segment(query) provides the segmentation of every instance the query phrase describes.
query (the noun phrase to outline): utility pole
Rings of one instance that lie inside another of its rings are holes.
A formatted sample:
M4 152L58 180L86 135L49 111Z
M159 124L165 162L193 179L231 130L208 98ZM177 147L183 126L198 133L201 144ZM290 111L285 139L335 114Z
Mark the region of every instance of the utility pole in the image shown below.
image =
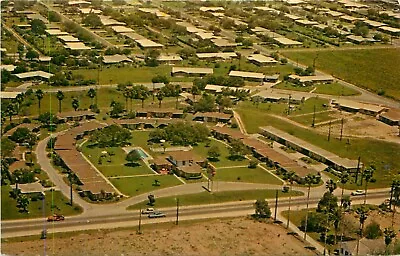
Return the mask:
M73 206L73 189L72 180L72 176L70 173L69 177L70 187L70 205Z
M355 182L357 185L358 181L358 176L360 168L360 161L361 157L359 155L358 160L357 166L356 177Z
M278 202L278 192L279 194L278 190L276 190L276 194L275 205L274 217L274 221L277 221L277 216Z
M314 105L313 113L312 126L313 127L315 127L315 121L316 109L316 105Z
M331 129L331 121L329 122L328 135L328 141L330 141Z
M138 230L138 234L142 234L141 229L141 221L142 211L140 207L139 212L139 221Z
M340 138L340 142L342 139L343 133L344 119L343 117L341 120L341 127Z
M288 104L288 115L290 115L290 106L291 100L291 96L289 93Z
M176 208L177 206L176 211L176 225L178 225L179 219L179 198L176 199L177 203Z

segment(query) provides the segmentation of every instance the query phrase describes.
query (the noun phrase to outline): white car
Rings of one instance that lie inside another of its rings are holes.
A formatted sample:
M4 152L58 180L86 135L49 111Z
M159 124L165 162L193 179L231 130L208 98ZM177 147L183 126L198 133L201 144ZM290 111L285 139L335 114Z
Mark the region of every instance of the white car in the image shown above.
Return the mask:
M363 190L357 190L350 193L352 194L350 195L354 196L365 195L365 191Z
M143 214L147 214L154 213L155 212L154 208L148 208L144 210L143 209L141 213Z

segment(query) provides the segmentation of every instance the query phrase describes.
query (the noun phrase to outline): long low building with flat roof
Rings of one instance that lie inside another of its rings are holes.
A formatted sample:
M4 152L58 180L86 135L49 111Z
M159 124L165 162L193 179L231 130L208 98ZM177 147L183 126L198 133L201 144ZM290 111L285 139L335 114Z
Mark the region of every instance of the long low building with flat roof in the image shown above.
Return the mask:
M194 75L195 76L203 76L211 74L213 74L213 69L211 68L204 68L186 67L172 67L171 75L174 76L182 76L186 75L190 76Z
M400 110L398 109L389 109L389 111L387 112L381 113L379 116L379 120L389 125L394 126L400 126Z
M253 55L249 55L247 58L249 61L259 66L272 65L279 63L274 58L260 54L251 54Z
M333 82L335 78L329 75L323 75L305 76L300 76L293 74L291 75L289 75L289 79L293 80L297 80L301 82L302 83L322 83Z
M16 74L15 75L15 76L21 79L39 78L46 79L48 80L49 79L53 76L53 74L43 71L29 71L31 72L27 72Z
M125 55L115 54L117 55L104 55L103 58L103 63L106 64L115 64L123 62L134 62Z
M360 169L362 165L358 160L353 160L345 158L340 157L333 153L325 150L305 141L287 133L281 130L275 128L271 126L265 127L260 127L261 133L264 136L268 138L276 141L300 152L316 160L324 163L338 171L343 171L354 172Z
M88 46L87 46L82 42L66 42L64 46L66 49L75 50L89 50L92 48Z
M286 46L297 46L302 45L302 43L297 41L292 40L284 37L277 37L272 39L274 40L274 41L281 45Z
M139 40L135 40L135 41L140 47L145 49L148 48L162 48L163 46L164 45L160 44L148 39L137 39Z
M369 115L375 116L387 110L388 110L388 108L383 106L376 105L358 102L350 100L340 99L336 99L338 100L333 100L332 103L334 105L339 109L350 112L358 112Z
M217 52L215 53L196 53L196 56L200 59L221 59L225 60L229 59L236 58L238 57L236 53L234 52Z
M265 77L266 76L262 73L254 72L238 71L232 70L231 72L230 70L229 76L234 77L240 77L247 80L259 81L263 81Z

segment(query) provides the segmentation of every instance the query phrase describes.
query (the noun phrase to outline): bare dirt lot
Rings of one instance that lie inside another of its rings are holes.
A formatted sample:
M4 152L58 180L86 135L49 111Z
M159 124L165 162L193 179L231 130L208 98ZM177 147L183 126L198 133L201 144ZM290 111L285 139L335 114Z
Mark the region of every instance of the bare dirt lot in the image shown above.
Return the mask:
M84 255L90 256L109 255L199 255L244 255L315 255L312 251L305 249L304 244L294 237L286 234L286 230L277 224L269 224L257 222L245 217L232 219L212 220L195 223L185 223L176 227L172 222L159 227L144 227L143 234L137 235L136 229L117 231L98 231L87 234L78 234L74 236L52 239L50 234L46 242L46 255L56 255L60 256L69 255L73 256ZM2 252L11 255L44 255L44 240L36 239L31 241L17 242L2 242Z

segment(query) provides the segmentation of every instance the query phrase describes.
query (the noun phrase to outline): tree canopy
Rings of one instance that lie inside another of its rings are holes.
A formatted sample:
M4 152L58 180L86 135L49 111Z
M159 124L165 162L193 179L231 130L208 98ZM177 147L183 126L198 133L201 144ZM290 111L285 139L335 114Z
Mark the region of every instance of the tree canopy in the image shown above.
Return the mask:
M205 142L210 134L209 129L205 125L201 124L194 124L182 122L171 124L167 127L163 129L158 129L151 132L149 136L149 140L156 142L160 142L160 140L165 140L169 142L174 145L195 145L200 142Z
M12 154L16 146L16 143L8 138L4 137L1 140L1 151L2 157L8 157L12 156Z
M271 217L271 211L269 205L268 207L268 202L264 199L259 199L255 202L254 207L255 205L255 215L258 217L264 218L268 218Z
M90 137L89 141L95 144L99 147L114 147L127 145L129 143L128 141L132 136L130 131L126 129L116 125L113 125L106 127L101 130L95 131Z

